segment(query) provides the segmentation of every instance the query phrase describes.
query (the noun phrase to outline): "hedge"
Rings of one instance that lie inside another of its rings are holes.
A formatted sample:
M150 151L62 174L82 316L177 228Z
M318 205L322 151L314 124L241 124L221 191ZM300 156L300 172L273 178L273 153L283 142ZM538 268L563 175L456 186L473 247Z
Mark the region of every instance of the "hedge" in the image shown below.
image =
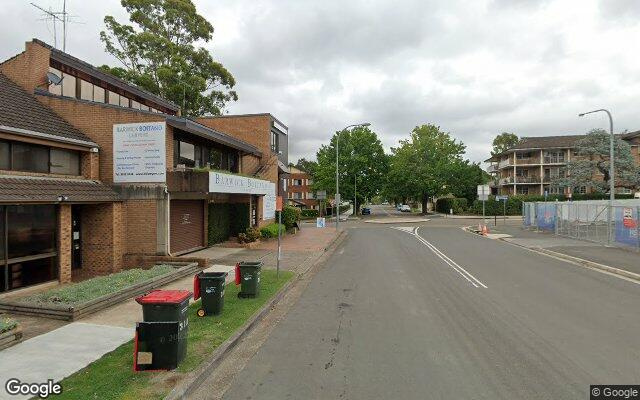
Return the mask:
M261 237L266 238L274 238L278 236L278 230L279 224L281 227L281 233L283 236L286 232L286 228L284 224L272 223L270 224L265 226L260 229Z
M249 205L240 203L209 203L208 208L208 245L212 245L218 243L226 241L232 236L236 236L240 233L245 232L249 226Z
M468 202L466 198L441 198L436 200L436 211L448 214L452 208L454 214L458 214L466 212L468 208Z
M301 217L308 218L313 218L318 217L319 213L318 214L318 210L312 209L302 209L301 212Z
M281 221L283 225L285 225L286 229L290 229L300 220L301 212L299 208L291 206L284 206L282 213L282 219ZM276 221L280 220L279 219L279 212L276 212Z

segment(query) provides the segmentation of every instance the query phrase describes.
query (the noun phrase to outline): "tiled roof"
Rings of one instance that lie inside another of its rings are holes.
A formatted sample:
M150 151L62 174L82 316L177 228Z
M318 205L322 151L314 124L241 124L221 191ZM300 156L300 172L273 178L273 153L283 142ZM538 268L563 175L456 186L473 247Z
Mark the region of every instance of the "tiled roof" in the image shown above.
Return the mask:
M98 181L91 180L37 177L2 175L0 178L0 203L47 203L58 202L59 196L65 196L64 202L78 202L82 203L91 202L108 202L119 201L120 197L110 186Z
M0 126L15 129L15 132L26 131L41 135L55 140L56 138L82 142L86 145L97 146L92 140L70 124L50 109L38 101L34 96L30 94L3 74L0 74Z
M565 148L574 147L579 140L583 139L586 135L567 135L563 136L553 136L531 137L522 137L518 143L515 146L508 150L527 149L556 148Z

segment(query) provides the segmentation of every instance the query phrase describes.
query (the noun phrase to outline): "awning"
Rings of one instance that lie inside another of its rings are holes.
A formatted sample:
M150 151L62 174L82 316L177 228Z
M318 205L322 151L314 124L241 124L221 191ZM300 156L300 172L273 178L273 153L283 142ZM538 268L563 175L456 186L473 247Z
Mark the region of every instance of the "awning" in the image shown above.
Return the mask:
M95 203L121 201L120 196L108 185L98 181L81 179L74 179L1 175L0 180L0 203L56 203L60 202L69 203Z

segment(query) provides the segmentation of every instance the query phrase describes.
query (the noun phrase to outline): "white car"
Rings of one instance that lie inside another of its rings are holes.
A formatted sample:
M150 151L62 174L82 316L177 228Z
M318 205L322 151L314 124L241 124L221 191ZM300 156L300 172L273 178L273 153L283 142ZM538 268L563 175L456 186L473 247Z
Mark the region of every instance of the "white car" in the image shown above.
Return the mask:
M411 212L411 207L409 205L403 204L402 206L401 204L400 211L403 212Z

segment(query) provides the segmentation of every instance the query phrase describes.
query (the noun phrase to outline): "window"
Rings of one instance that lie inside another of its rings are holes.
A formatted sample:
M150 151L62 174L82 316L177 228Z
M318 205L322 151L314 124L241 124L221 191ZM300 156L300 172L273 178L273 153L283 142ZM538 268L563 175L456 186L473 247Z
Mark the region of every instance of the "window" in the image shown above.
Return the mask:
M236 173L238 172L238 156L237 152L233 152L228 154L229 166L228 164L229 170L230 171Z
M517 191L518 194L522 194L525 195L529 194L529 187L527 186L518 186Z
M209 153L208 162L210 166L210 168L217 169L223 169L222 165L223 155L222 151L218 149L212 148L213 149L209 149Z
M549 186L544 188L547 190L548 194L564 194L564 187L560 186Z
M125 107L129 107L129 99L123 96L120 96L120 106Z
M76 97L76 79L74 76L67 74L63 74L62 87L62 95L68 97Z
M131 108L138 109L140 109L140 103L136 101L132 100L131 101Z
M179 151L179 164L183 164L187 167L191 168L195 167L195 147L193 144L186 142L180 142Z
M523 153L516 153L516 158L519 159L527 159L531 158L531 152L525 152Z
M545 151L544 154L544 163L564 163L565 154L564 151Z
M271 148L272 152L277 153L278 151L278 136L276 132L272 131L271 132Z
M203 155L203 150L202 146L195 145L194 155L195 167L204 167L202 153Z
M50 84L49 85L48 90L51 94L58 95L62 95L62 85L61 83L57 85L52 83ZM56 75L57 77L62 78L62 72L52 67L49 67L49 72L50 72Z
M80 175L80 157L78 152L70 150L52 148L50 151L50 173L70 175Z
M574 187L574 193L582 194L586 194L587 190L587 187L585 186Z
M41 172L45 173L49 172L49 147L34 145L23 143L13 142L11 146L12 150L12 163L13 161L12 170L35 172Z
M94 89L93 98L95 102L104 103L106 99L105 98L105 92L106 92L104 88L97 86L94 85Z
M116 93L109 91L108 96L108 103L112 105L120 105L120 95Z
M80 99L84 100L93 101L93 85L89 82L79 79L80 85Z
M307 199L314 199L315 197L313 192L307 192Z
M0 169L4 169L6 170L10 169L10 146L9 142L4 141L0 141Z

